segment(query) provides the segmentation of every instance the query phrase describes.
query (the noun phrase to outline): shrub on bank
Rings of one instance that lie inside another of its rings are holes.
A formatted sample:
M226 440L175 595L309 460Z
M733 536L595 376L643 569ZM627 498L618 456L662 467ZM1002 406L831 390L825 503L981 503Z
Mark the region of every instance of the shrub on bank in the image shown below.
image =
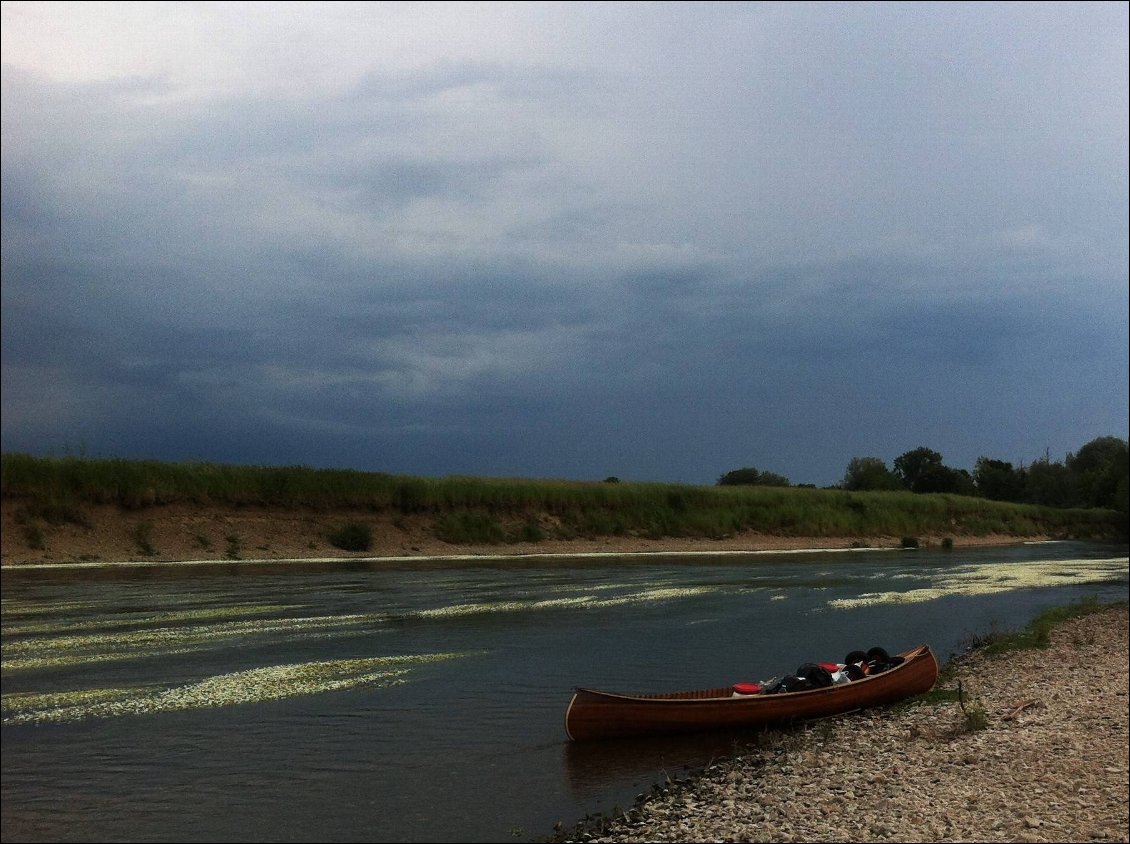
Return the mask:
M507 535L505 530L496 518L488 514L471 512L446 513L437 519L434 530L435 535L441 540L453 544L501 544L507 540Z
M363 552L371 550L373 539L373 529L368 525L356 522L349 522L330 532L327 538L331 545L342 550Z

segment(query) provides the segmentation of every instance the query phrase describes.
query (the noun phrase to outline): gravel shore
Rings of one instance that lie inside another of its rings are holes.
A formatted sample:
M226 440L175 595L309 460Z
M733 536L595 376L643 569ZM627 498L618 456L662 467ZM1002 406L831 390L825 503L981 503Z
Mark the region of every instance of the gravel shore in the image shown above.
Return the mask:
M820 723L782 738L780 745L715 765L694 778L644 800L626 815L563 840L607 842L978 841L1025 842L1128 841L1128 771L1130 767L1128 724L1128 612L1123 606L1068 621L1053 629L1050 647L989 657L977 650L959 659L940 687L956 689L960 679L968 712L982 711L989 723L975 731L957 701L887 708Z

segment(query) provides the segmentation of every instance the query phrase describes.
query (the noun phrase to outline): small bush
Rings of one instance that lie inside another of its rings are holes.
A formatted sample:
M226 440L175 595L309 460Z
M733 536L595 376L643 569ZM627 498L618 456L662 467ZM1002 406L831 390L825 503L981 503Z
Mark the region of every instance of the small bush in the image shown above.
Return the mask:
M967 732L974 732L986 729L989 725L989 718L984 708L977 704L970 704L963 709L963 713L964 725Z
M958 685L958 700L963 716L963 724L966 732L974 732L986 729L989 725L989 719L984 707L977 703L970 701L967 706L964 690L959 680Z
M29 547L33 550L46 550L46 546L45 537L42 529L37 524L28 524L23 527L25 539Z
M531 518L524 523L519 530L516 537L517 541L533 543L542 542L545 538L545 534L539 523L535 518Z
M138 548L141 553L147 556L155 556L157 551L153 543L153 523L148 521L144 521L137 524L133 532L133 539Z
M242 538L237 534L229 534L226 538L226 555L227 559L238 560L242 559Z
M25 507L21 507L16 516L18 522L40 519L53 526L72 524L82 527L90 527L90 521L81 508L76 504L52 498L31 500Z
M918 537L904 536L901 541L901 548L914 549L919 548L920 543Z
M444 515L436 521L434 531L436 536L443 541L452 544L500 544L506 540L506 532L496 518L484 513L458 512Z
M350 522L345 524L328 534L327 538L331 545L337 548L348 551L368 551L372 548L373 534L370 526L356 522Z
M422 479L406 479L397 484L392 493L392 504L403 515L421 512L431 509L431 505L428 486Z
M942 540L941 545L944 550L952 550L954 546L954 541L952 537L944 537Z

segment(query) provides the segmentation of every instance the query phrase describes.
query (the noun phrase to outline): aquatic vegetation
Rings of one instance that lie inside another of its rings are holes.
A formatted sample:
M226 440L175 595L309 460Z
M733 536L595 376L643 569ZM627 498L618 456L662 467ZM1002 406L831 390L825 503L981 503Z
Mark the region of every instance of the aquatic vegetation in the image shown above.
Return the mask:
M672 600L685 598L696 597L718 591L715 587L698 586L700 587L668 587L649 589L642 592L617 597L602 599L595 602L591 606L606 607Z
M150 696L154 691L145 687L133 688L103 688L45 692L31 692L4 694L0 699L0 707L7 721L8 716L35 711L54 709L58 710Z
M411 615L422 618L440 618L503 612L514 612L538 608L545 609L556 607L577 606L582 604L591 603L594 599L589 596L572 598L551 599L540 601L508 601L462 604L417 611Z
M22 600L10 600L5 598L0 601L0 611L5 619L22 616L39 616L55 614L68 614L96 609L104 606L105 602L98 600L43 602L30 603Z
M343 635L358 630L370 631L373 624L385 622L385 616L380 614L355 614L235 621L221 624L166 627L127 631L38 638L5 643L0 668L5 672L46 668L187 652L224 643L233 639L280 634L295 636Z
M164 658L192 653L202 650L204 646L143 650L132 650L116 652L98 652L86 653L64 652L48 655L19 657L11 659L5 658L0 665L4 674L26 671L32 671L95 665L108 662Z
M183 621L201 621L213 619L253 615L262 615L297 610L298 605L268 604L248 604L222 607L210 607L176 611L152 613L125 613L109 618L101 617L71 621L59 621L8 625L3 628L4 636L13 636L43 633L76 632L83 630L109 629L119 627L159 624L170 624Z
M932 586L912 590L863 593L855 598L833 599L827 605L838 610L868 605L925 602L953 595L984 595L1019 589L1064 585L1067 580L1077 584L1106 583L1127 579L1130 560L1123 558L1011 563L995 563L962 567L957 571L938 576Z
M601 598L594 595L584 595L566 598L489 602L461 604L418 611L410 615L421 618L441 618L493 613L515 612L567 608L603 608L697 596L715 591L714 587L689 587L685 588L661 587L619 596Z
M364 686L387 687L407 682L413 668L471 655L467 653L451 652L320 661L262 667L209 677L200 681L170 688L156 689L150 687L89 689L59 692L6 694L2 696L3 724L18 724L60 722L240 705L329 692Z

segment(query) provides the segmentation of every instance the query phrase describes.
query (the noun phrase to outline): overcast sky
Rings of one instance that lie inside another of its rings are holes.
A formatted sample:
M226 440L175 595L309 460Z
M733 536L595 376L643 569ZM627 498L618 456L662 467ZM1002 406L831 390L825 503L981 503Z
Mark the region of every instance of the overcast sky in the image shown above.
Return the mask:
M939 451L948 466L971 469L980 455L1026 464L1049 453L1054 461L1100 435L1128 436L1128 4L480 3L2 3L2 450L10 452L343 467L390 472L712 483L726 471L749 466L820 486L840 481L851 457L893 458L920 445Z

